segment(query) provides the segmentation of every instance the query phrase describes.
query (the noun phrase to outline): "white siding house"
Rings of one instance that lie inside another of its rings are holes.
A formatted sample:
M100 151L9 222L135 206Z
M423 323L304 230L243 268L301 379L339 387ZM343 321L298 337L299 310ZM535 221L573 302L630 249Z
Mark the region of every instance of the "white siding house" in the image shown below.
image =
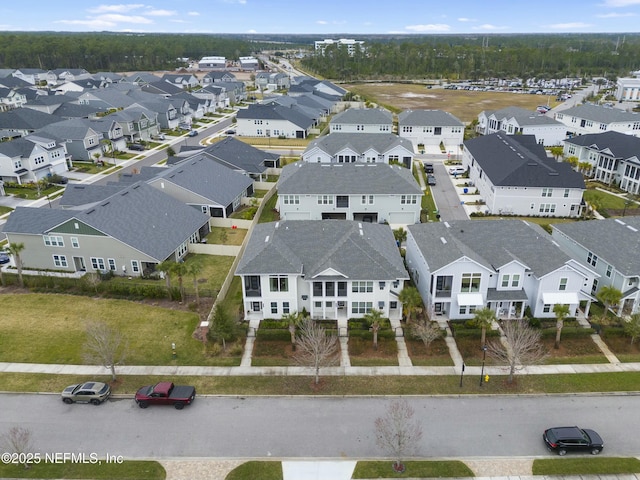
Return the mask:
M495 111L483 111L478 116L477 132L483 135L488 135L493 133L502 132L511 135L515 134L530 135L534 135L537 142L545 146L552 146L561 145L566 136L566 126L564 125L547 114L541 114L535 111L528 110L517 107L510 107Z
M583 201L582 197L585 187L582 175L572 169L569 163L555 161L548 157L542 145L537 144L535 137L531 135L507 135L500 132L466 141L463 156L463 166L468 169L469 184L477 188L485 204L485 213L508 215L574 217L580 216Z
M565 136L571 136L606 132L607 131L614 131L622 133L631 134L636 136L640 135L640 113L628 112L615 108L601 106L588 104L584 104L555 113L555 119L565 125L567 131Z
M398 135L411 141L416 151L440 154L444 152L451 155L458 155L464 139L464 123L451 114L440 110L405 110L398 115Z
M312 220L333 219L354 220L372 223L389 223L392 228L405 227L410 224L419 223L423 191L409 170L403 167L383 164L322 164L302 162L297 162L284 167L278 181L278 208L282 220Z
M409 225L406 246L406 263L410 274L430 314L446 316L451 319L472 319L476 310L485 307L491 308L499 318L523 318L525 309L529 307L534 317L554 317L553 304L565 304L569 306L571 316L575 315L581 301L586 302L586 311L593 299L589 293L596 273L576 262L563 252L539 226L518 220L493 220L489 221L462 221Z
M330 121L330 133L393 133L393 115L388 111L381 109L363 109L351 108L335 115Z

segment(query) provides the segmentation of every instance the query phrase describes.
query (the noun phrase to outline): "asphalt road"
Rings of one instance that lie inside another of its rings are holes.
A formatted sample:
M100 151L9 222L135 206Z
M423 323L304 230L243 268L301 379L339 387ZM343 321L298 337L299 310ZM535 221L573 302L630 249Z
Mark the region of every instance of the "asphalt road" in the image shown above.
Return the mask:
M181 411L159 405L140 410L132 399L113 399L100 406L63 404L58 395L1 394L0 399L3 413L0 422L0 433L17 424L31 430L35 450L44 453L74 453L122 455L126 458L167 457L281 457L370 458L384 454L374 443L374 419L384 414L390 399L381 397L343 398L293 397L197 397L195 403ZM605 440L604 456L640 456L640 417L637 413L639 397L634 395L550 396L524 396L405 397L414 408L423 430L423 438L418 447L417 456L440 458L539 456L549 456L541 438L543 430L551 426L576 425L596 429Z

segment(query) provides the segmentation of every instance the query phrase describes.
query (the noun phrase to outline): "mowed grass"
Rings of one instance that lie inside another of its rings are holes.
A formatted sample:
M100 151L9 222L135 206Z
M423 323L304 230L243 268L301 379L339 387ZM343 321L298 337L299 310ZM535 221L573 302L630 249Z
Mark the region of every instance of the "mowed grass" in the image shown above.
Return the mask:
M552 108L558 104L553 96L549 99L547 95L520 94L501 92L490 92L458 90L447 90L440 88L427 89L424 85L385 83L369 83L365 84L341 84L342 87L369 100L397 112L409 109L434 109L449 112L462 121L467 123L477 119L478 114L484 110L497 110L511 106L520 107L530 110L534 113L538 105L545 104L550 100L549 104Z
M195 365L205 365L212 361L204 357L202 345L191 337L199 321L198 315L194 313L151 306L123 300L104 299L65 295L27 294L2 294L2 314L0 318L0 362L83 364L83 345L86 340L86 326L93 321L103 321L121 333L128 344L126 363L132 365L172 365L171 343L176 342L178 354L178 364Z
M390 478L432 478L455 477L475 477L473 471L461 461L404 461L405 471L402 473L395 472L392 468L393 460L385 461L359 461L356 466L352 478L357 479Z
M114 463L88 464L67 462L63 463L45 463L43 459L39 464L33 464L28 470L20 465L14 465L0 464L0 478L27 478L76 479L95 479L144 480L162 480L166 478L166 472L163 466L155 461L126 461L122 463Z
M606 475L640 473L640 460L636 458L601 457L595 458L568 458L547 459L535 459L533 463L532 470L533 475Z

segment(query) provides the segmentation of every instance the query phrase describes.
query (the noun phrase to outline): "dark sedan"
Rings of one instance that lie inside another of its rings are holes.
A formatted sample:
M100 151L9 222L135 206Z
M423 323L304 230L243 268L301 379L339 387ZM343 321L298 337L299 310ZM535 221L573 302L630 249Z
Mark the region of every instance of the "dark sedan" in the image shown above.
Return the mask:
M558 453L558 455L563 456L568 452L572 451L583 452L588 452L593 455L597 455L603 450L604 444L602 438L594 430L588 429L583 429L576 426L568 427L555 427L545 430L543 434L543 439L547 446L550 450Z

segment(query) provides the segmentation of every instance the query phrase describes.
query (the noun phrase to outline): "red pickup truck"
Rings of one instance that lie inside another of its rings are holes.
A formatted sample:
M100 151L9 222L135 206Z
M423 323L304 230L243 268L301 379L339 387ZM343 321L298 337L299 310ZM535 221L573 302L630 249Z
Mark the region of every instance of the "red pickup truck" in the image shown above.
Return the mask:
M183 409L185 405L191 404L195 398L196 392L195 387L191 386L177 386L170 382L160 382L151 386L145 386L139 389L135 396L135 400L140 408L146 408L150 405L154 404L163 405L172 405L177 409Z

